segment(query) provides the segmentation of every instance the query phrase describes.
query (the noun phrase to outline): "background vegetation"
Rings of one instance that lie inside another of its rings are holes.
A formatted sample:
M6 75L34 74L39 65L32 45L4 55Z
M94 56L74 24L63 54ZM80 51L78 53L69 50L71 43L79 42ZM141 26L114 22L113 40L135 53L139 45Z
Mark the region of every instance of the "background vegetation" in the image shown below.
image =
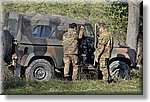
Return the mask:
M34 12L45 14L58 14L74 18L78 19L82 19L90 21L93 25L98 22L104 22L109 26L110 30L113 34L116 40L115 39L116 43L126 44L125 43L127 31L128 15L128 3L120 3L118 4L117 2L101 3L89 3L85 2L79 3L61 3L55 2L57 3L43 2L31 2L27 1L29 2L3 2L3 9L4 13L12 11L14 12L29 13L36 13Z

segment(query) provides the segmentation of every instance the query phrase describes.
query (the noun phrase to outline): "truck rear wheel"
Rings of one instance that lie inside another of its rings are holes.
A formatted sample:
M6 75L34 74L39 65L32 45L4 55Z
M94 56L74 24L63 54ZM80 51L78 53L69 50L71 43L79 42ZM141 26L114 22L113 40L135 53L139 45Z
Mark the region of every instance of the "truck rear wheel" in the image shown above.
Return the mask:
M130 73L131 69L128 64L122 61L117 60L119 61L114 61L110 64L110 68L112 69L110 69L112 73L111 74L113 78L116 78L119 79L117 78L122 79L126 79L124 80L130 79Z
M29 66L26 70L25 75L27 80L34 81L47 81L53 78L54 76L54 68L47 60L41 59L36 59L38 60L34 60Z

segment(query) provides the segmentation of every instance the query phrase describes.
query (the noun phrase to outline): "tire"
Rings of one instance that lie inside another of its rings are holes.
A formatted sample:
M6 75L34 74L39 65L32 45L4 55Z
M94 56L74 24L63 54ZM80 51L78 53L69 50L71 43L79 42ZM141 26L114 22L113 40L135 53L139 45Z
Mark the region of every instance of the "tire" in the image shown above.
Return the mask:
M111 63L111 68L110 66L112 74L111 75L115 78L119 79L123 79L127 80L130 79L130 72L131 70L128 64L122 61L115 61Z
M13 38L10 32L6 30L3 30L2 38L3 52L3 57L5 62L8 63L9 63L10 59L11 61L12 52L13 42Z
M47 60L41 59L36 59L38 60L34 60L29 66L26 70L25 74L27 82L28 81L30 80L31 81L40 81L38 82L45 81L49 81L49 80L54 78L54 66L51 65Z

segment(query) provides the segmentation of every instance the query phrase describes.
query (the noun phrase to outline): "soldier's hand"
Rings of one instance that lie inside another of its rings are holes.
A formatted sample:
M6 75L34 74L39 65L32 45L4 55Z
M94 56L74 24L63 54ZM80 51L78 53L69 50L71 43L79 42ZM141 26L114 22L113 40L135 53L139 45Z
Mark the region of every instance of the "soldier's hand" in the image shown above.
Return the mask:
M84 29L84 26L81 26L80 29Z

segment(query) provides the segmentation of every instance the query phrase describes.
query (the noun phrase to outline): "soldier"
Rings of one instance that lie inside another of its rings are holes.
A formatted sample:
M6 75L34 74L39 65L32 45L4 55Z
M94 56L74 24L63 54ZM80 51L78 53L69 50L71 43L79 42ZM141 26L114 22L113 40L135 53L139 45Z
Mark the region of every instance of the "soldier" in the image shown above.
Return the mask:
M79 36L76 31L77 27L78 26L74 23L70 24L69 23L69 28L67 32L65 33L64 33L62 42L64 54L64 58L63 58L65 66L64 67L64 78L68 80L69 80L68 77L69 79L70 66L72 62L73 69L73 73L72 78L73 82L75 80L77 80L78 72L78 55L77 57L78 53L78 44Z
M99 32L97 36L98 36L98 41L96 51L95 53L96 57L95 55L96 59L95 57L97 64L98 62L98 66L100 66L100 68L103 74L104 79L106 78L107 70L105 65L107 64L105 64L106 58L110 58L110 54L112 47L113 43L112 45L111 34L111 33L107 31L107 27L105 23L99 23L99 27L97 28L99 28Z

